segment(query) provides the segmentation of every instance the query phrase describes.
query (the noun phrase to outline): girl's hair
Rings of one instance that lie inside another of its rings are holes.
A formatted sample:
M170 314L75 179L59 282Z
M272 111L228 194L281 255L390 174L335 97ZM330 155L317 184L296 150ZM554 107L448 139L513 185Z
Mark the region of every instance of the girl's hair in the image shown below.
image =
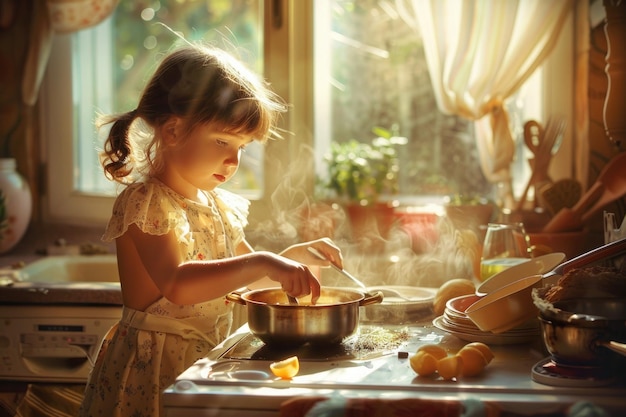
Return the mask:
M107 177L121 183L131 182L131 173L139 175L152 175L159 172L163 165L159 150L163 146L158 135L154 134L155 129L174 115L185 119L185 128L189 131L201 124L212 124L218 129L231 133L249 135L262 142L277 135L278 116L286 110L286 106L261 78L249 70L239 61L224 51L205 46L189 44L168 54L164 59L146 86L136 109L122 114L100 117L97 127L112 124L101 155L102 164ZM140 149L136 149L143 139L145 145Z

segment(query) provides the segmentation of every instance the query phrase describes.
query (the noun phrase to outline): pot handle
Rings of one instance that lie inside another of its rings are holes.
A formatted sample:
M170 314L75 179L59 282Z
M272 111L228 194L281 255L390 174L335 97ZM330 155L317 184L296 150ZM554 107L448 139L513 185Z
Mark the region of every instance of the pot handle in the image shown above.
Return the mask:
M570 270L574 268L579 268L593 262L611 258L626 250L626 237L618 240L611 242L579 255L562 263L552 270L557 274L562 275Z
M228 293L225 297L227 301L234 302L245 306L246 304L245 300L242 297L242 293L235 291L234 292Z
M603 346L623 356L626 356L626 344L617 342L615 341L600 341L599 340L598 345Z
M365 298L364 298L359 302L359 306L365 306L373 304L381 303L383 300L384 296L382 291L377 291L374 293L368 293L370 292L365 293Z

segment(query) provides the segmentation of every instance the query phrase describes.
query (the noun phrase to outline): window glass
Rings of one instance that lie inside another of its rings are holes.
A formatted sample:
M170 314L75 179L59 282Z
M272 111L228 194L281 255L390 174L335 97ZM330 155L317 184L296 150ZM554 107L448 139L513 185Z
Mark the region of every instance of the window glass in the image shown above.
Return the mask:
M457 116L443 114L438 108L432 88L421 37L403 21L393 2L381 2L377 0L328 0L328 8L317 17L315 39L318 44L316 48L316 132L323 132L328 141L344 142L354 139L360 142L369 142L377 136L373 131L378 126L408 139L406 144L397 146L400 170L398 175L400 196L409 197L413 196L462 194L487 196L492 192L492 185L488 183L481 170L474 134L473 122ZM540 95L539 83L527 85L510 104L511 118L516 136L521 132L521 124L530 116L523 113L525 101ZM521 172L529 170L522 163L512 168ZM523 141L518 141L520 155L524 152ZM536 106L532 106L535 113L541 109Z
M300 38L312 35L314 53L300 48L295 51L283 37L276 37L277 26L263 22L275 14L262 12L270 6L261 0L205 1L121 1L113 16L96 27L69 35L56 35L42 91L44 130L50 169L56 180L49 183L49 216L55 220L77 221L84 216L89 222L108 220L113 195L120 190L104 176L94 149L102 146L102 138L95 138L94 118L96 114L128 111L135 107L141 90L160 58L177 38L164 24L191 41L203 40L236 53L256 71L275 75L270 81L289 102L294 103L285 122L307 124L310 116L301 114L312 109L313 126L286 126L290 131L313 132L316 175L323 181L328 176L324 157L332 141L369 141L374 138L373 127L383 127L407 138L408 142L400 149L399 191L402 198L421 201L454 193L485 194L492 190L481 172L471 121L443 114L436 106L420 38L395 12L394 3L371 0L303 0L284 4L282 9L293 8L281 18L282 27L292 27ZM563 63L570 62L572 56L557 53L555 62L546 73L555 75L546 78L538 71L509 104L518 151L513 167L514 191L519 196L529 175L527 155L521 135L523 121L530 119L544 120L544 113L559 111L570 103L571 68ZM263 173L263 155L276 152L274 147L247 147L238 176L227 185L251 200L265 200L257 206L266 212L272 192L263 193L263 187L271 178ZM297 85L296 80L308 81L309 71L313 71L313 95L308 88ZM290 144L311 143L305 135L288 136ZM288 61L288 71L271 71ZM291 161L280 159L278 163L283 166ZM571 161L562 170L568 172ZM550 85L549 93L542 85Z
M143 88L158 64L160 58L174 42L198 41L218 46L231 52L238 56L257 72L263 71L261 1L245 0L215 2L163 0L159 1L128 1L120 2L113 15L99 26L73 34L72 40L74 108L75 132L75 164L77 168L74 185L77 190L90 193L114 193L116 186L105 178L98 164L98 156L94 149L94 142L83 139L94 135L94 117L96 112L106 114L130 111L136 107ZM255 144L246 148L238 174L227 184L227 188L235 189L251 198L260 195L263 185L262 156L262 146ZM104 137L95 145L101 148Z

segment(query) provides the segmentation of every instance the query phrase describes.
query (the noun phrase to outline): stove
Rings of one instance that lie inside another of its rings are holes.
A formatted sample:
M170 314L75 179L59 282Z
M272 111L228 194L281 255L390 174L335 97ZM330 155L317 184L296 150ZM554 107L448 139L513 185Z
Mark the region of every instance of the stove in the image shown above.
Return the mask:
M551 357L540 360L532 369L532 376L533 380L544 384L556 386L585 387L599 387L613 384L618 381L618 376L611 367L598 366L570 365L559 363Z
M361 325L355 333L338 344L313 345L307 344L294 347L282 347L278 345L267 345L257 337L251 333L244 334L237 342L220 357L224 359L258 360L265 361L277 361L292 356L298 356L300 361L319 361L324 362L346 360L361 360L370 359L398 351L408 343L414 332L405 327L386 328L379 326Z
M313 396L359 398L477 399L496 403L505 411L529 413L553 412L584 399L604 408L612 415L623 416L625 409L626 381L622 376L596 387L570 385L560 386L537 381L532 374L538 363L544 361L547 355L540 336L534 341L522 344L490 345L496 357L478 377L447 381L437 377L418 377L410 366L408 358L423 344L439 344L453 354L468 342L433 326L431 317L427 322L409 325L360 325L355 335L334 346L311 346L283 349L266 345L252 334L245 325L207 356L182 373L174 384L163 392L165 415L169 417L236 416L277 417L282 402L297 396L309 397ZM300 372L291 380L282 380L275 377L268 368L271 363L296 354L300 361Z

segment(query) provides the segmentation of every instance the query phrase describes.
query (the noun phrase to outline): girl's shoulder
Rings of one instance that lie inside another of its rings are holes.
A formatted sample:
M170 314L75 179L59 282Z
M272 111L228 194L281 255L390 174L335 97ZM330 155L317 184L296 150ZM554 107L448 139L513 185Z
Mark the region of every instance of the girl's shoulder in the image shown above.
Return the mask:
M162 235L177 227L182 220L180 213L185 207L184 199L176 194L165 185L157 181L148 181L129 184L117 197L114 204L112 214L103 240L108 241L124 234L130 224L136 224L143 232L155 235Z

